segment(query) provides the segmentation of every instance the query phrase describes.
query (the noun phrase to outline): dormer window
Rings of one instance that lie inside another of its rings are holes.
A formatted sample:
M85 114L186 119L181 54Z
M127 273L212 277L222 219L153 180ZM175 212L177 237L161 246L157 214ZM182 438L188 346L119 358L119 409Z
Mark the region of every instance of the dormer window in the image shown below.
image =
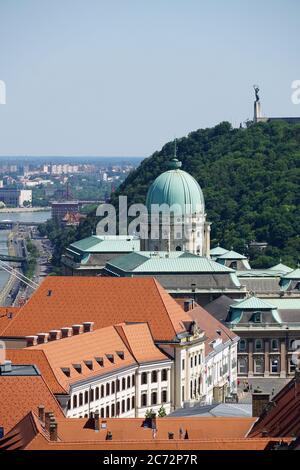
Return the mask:
M253 319L254 323L261 323L262 321L262 316L261 312L255 312L253 315Z

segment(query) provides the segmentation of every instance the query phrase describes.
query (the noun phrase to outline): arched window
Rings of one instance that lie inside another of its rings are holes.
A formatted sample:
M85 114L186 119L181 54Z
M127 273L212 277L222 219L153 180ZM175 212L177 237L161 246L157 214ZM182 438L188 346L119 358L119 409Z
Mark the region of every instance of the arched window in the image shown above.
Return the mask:
M194 361L194 366L197 366L197 357L195 354Z
M133 396L131 400L131 406L133 410L135 407L135 396Z
M83 394L81 393L79 393L79 406L82 406L83 404Z
M156 405L157 403L157 392L152 392L151 397L151 405Z
M115 415L115 406L113 403L111 406L111 417L114 417Z
M167 381L167 376L168 374L167 369L163 369L162 372L161 377L162 375L162 381Z
M99 400L99 387L96 387L95 390L95 399L98 400Z
M135 375L132 375L132 387L136 386L135 385Z
M130 376L128 376L127 379L127 388L130 388L131 387L131 383Z
M277 351L278 351L279 347L278 345L278 341L277 339L273 339L271 343L271 346L272 350Z
M191 357L190 360L190 367L193 368L193 357Z
M105 416L105 412L104 408L101 408L100 410L100 414L101 418L104 418L105 417L104 414Z
M256 339L255 342L255 350L258 351L262 351L263 347L263 343L261 339Z
M182 251L182 247L178 245L176 247L176 251Z
M109 406L106 406L106 417L109 418L110 416L110 410Z
M73 398L73 408L77 408L77 395L74 395Z
M125 400L122 400L122 413L125 413L126 409L126 404Z
M127 398L127 411L131 410L130 409L130 398Z
M157 371L152 371L151 377L151 381L152 383L156 383L157 381Z
M190 397L192 400L193 396L193 381L191 381L190 384Z
M110 394L110 385L108 382L106 385L106 396L109 396Z
M145 372L143 372L141 376L141 384L143 385L147 384L147 373Z
M247 344L245 339L240 339L239 344L239 351L245 351L246 349Z
M121 391L120 390L120 380L118 379L117 378L116 387L117 392Z
M104 385L101 385L101 398L104 398Z
M126 381L124 377L122 380L122 390L125 390L126 388Z
M119 416L120 414L120 402L117 402L116 409L116 415Z
M88 404L89 400L89 395L88 391L85 391L84 396L84 403L87 404Z
M114 380L111 384L111 393L114 394L115 392L115 382Z
M90 391L90 402L94 401L94 389L91 388Z

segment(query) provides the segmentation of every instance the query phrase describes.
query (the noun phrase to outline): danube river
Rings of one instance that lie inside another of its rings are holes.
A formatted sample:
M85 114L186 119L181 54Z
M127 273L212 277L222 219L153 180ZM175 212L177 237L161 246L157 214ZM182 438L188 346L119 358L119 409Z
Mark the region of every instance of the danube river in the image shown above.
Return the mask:
M51 218L51 211L47 210L48 211L29 212L7 213L0 213L0 222L4 220L8 220L22 222L36 222L40 223L44 222L50 218ZM10 231L8 230L0 230L0 254L8 254L7 247L7 238ZM9 276L9 274L5 271L0 268L0 291L7 281Z

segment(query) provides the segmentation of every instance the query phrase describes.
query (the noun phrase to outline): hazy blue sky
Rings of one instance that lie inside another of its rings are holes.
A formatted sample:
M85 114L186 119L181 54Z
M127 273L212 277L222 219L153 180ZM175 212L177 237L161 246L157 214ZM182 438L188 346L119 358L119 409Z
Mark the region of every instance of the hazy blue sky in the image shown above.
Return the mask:
M300 0L57 0L0 0L0 79L5 81L7 89L7 105L0 105L0 155L149 155L175 136L180 137L197 128L211 126L223 120L230 120L234 126L253 115L253 83L259 83L264 115L300 115L300 106L291 103L291 82L300 78Z

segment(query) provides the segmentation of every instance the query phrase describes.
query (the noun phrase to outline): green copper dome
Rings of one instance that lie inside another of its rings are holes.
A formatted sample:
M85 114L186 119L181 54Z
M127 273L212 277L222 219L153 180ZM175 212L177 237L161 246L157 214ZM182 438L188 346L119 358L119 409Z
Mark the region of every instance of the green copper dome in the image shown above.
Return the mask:
M176 204L180 206L183 215L198 213L204 214L205 210L205 205L202 191L196 180L188 173L180 169L182 163L175 158L168 164L171 169L159 175L151 185L147 193L146 204L148 211L151 211L151 205L156 204L160 205L165 204L171 206Z

